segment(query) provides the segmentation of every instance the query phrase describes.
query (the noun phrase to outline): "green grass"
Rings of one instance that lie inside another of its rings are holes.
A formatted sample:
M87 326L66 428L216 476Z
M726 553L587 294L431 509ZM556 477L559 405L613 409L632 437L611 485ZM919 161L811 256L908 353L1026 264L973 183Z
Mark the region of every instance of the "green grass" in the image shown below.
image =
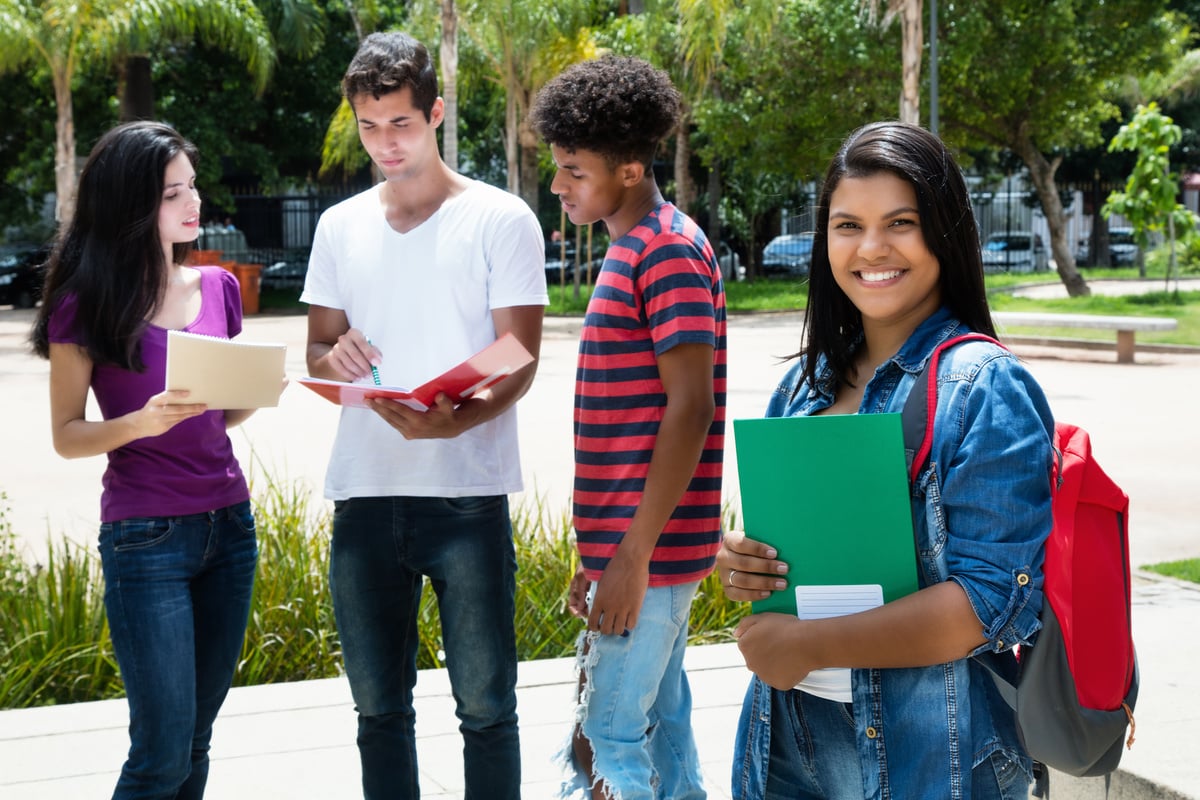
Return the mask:
M775 311L804 309L807 301L807 280L771 278L751 282L739 281L726 284L726 302L729 312ZM583 316L592 287L582 286L577 300L573 286L560 287L552 284L549 288L550 301L547 310L547 314L569 316Z
M1177 331L1138 333L1137 341L1200 346L1200 291L1179 292L1160 290L1144 294L1113 297L1098 295L1082 298L1042 299L1014 297L1010 291L1016 287L1042 283L1057 284L1061 281L1055 272L1032 274L996 274L985 277L992 310L1019 311L1035 311L1124 316L1169 316L1179 322ZM807 305L807 280L760 279L752 282L732 282L726 285L726 303L730 313L764 312L802 309ZM580 298L575 299L573 287L550 286L549 315L583 315L591 287L580 286ZM1012 335L1030 334L1066 338L1085 338L1107 341L1115 339L1111 331L1082 329L1014 327L1006 331ZM1136 269L1085 269L1081 272L1088 281L1137 278ZM1147 279L1162 281L1162 274Z
M992 295L990 302L994 311L1039 311L1098 315L1170 317L1177 320L1178 328L1173 331L1137 333L1137 341L1189 345L1200 345L1200 291L1174 293L1156 291L1145 294L1112 297L1095 295L1089 297L1035 300L1002 294ZM1086 338L1111 341L1115 338L1112 331L1071 328L1037 327L1014 327L1007 329L1010 334L1038 333L1049 336L1072 338Z
M1176 561L1159 563L1147 566L1143 569L1166 576L1195 583L1200 583L1200 558L1194 558Z
M985 276L992 310L1145 316L1168 316L1179 320L1177 331L1138 333L1138 342L1178 344L1200 346L1200 292L1155 291L1142 295L1116 297L1094 296L1083 298L1037 299L1013 297L1010 291L1019 286L1042 283L1058 284L1061 280L1055 272L1032 274L996 274ZM726 302L729 313L769 312L804 309L807 302L807 280L772 278L726 284ZM582 285L576 298L574 286L550 285L547 314L558 316L583 316L593 287ZM1063 338L1079 338L1111 341L1115 337L1111 331L1085 329L1013 327L1006 332L1015 335L1033 334ZM304 313L305 307L297 301L298 290L276 291L261 294L260 305L264 313ZM1080 271L1087 281L1138 278L1135 268L1108 269L1086 268ZM1163 281L1162 270L1152 263L1147 280Z

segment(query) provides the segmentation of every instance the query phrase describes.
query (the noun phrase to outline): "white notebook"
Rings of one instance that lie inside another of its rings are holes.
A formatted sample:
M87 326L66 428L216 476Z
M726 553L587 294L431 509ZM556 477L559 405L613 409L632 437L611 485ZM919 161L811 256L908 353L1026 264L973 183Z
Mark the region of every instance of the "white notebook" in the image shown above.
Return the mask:
M190 393L186 402L207 404L210 409L247 409L277 406L284 385L286 348L285 344L237 341L173 330L169 330L167 345L166 389L187 389Z

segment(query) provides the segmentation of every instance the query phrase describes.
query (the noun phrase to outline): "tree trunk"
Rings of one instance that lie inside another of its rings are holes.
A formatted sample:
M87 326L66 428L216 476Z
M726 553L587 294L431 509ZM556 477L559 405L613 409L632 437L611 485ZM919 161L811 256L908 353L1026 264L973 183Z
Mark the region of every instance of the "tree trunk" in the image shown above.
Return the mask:
M518 155L518 148L519 140L516 90L510 86L506 92L505 131L505 149L507 172L507 185L508 191L514 194L520 194Z
M53 76L56 108L55 183L56 193L55 218L61 224L68 223L73 216L75 204L76 182L75 157L75 138L72 99L69 76L61 75L56 69Z
M453 170L459 171L457 120L458 113L457 94L457 74L458 56L457 33L457 17L455 0L442 0L442 32L440 54L440 62L442 74L442 94L445 105L445 117L443 125L443 159Z
M900 11L902 30L902 91L900 101L900 121L919 125L920 113L920 73L923 44L922 24L923 20L923 0L905 0Z
M720 161L715 156L708 175L707 193L708 197L708 217L706 231L715 251L722 237L722 228L720 214L721 190L721 184Z
M131 55L125 57L120 63L119 86L120 103L119 114L119 122L129 122L139 120L150 120L155 118L155 96L151 69L152 65L149 57L145 55Z
M1014 137L1010 144L1028 168L1050 231L1051 251L1059 275L1070 296L1074 297L1090 295L1090 289L1076 267L1073 252L1067 237L1066 215L1056 185L1054 175L1061 161L1061 155L1049 162L1023 130Z
M520 167L520 195L526 202L536 215L538 211L539 197L538 137L526 117L519 123Z
M685 213L691 213L691 207L694 203L696 194L693 182L690 175L689 167L691 151L690 146L688 116L681 118L676 134L676 143L674 169L676 187L675 196L675 205Z

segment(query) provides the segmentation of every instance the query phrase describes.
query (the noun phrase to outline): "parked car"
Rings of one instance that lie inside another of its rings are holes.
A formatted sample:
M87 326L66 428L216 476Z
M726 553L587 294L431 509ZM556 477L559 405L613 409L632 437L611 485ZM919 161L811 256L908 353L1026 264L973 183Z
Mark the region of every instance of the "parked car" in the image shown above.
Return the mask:
M726 242L722 241L717 244L716 254L723 281L726 282L743 280L745 276L745 269L737 252Z
M776 237L769 242L763 252L762 269L764 275L783 274L807 276L811 265L812 251L815 234L811 232L796 234L785 234Z
M40 300L44 278L44 268L50 253L50 245L20 245L7 247L0 251L0 305L11 305L18 309L31 308Z
M1138 249L1133 229L1128 227L1109 228L1109 241L1110 263L1113 267L1134 265L1137 261ZM1078 241L1075 257L1077 265L1095 265L1096 259L1091 258L1090 247L1090 237L1085 237Z
M1008 272L1021 273L1045 271L1049 269L1049 260L1047 251L1040 235L1026 231L1018 231L1003 233L994 233L988 236L983 246L982 255L984 272Z
M576 249L573 241L567 240L565 248L565 258L562 242L546 242L545 257L545 274L547 282L550 286L573 282L576 268ZM603 251L598 249L593 250L599 254L591 261L591 278L594 282L603 262ZM588 264L586 260L580 262L578 266L582 272L581 279L587 276Z
M575 247L573 242L569 240L565 244L565 249L562 242L547 242L545 250L545 275L548 285L558 285L562 283L571 283L573 279L575 263Z
M308 265L307 261L279 261L263 268L260 277L260 290L301 290L304 284Z

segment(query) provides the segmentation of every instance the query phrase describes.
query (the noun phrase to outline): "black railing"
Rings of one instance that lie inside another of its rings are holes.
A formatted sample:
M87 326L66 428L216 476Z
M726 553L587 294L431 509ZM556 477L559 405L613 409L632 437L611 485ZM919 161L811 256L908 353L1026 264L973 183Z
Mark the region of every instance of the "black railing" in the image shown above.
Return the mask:
M271 195L244 193L233 195L235 211L218 221L214 221L204 226L196 245L200 249L221 251L224 259L246 263L258 263L266 266L283 261L307 262L318 219L325 210L365 187L336 187L303 194Z

